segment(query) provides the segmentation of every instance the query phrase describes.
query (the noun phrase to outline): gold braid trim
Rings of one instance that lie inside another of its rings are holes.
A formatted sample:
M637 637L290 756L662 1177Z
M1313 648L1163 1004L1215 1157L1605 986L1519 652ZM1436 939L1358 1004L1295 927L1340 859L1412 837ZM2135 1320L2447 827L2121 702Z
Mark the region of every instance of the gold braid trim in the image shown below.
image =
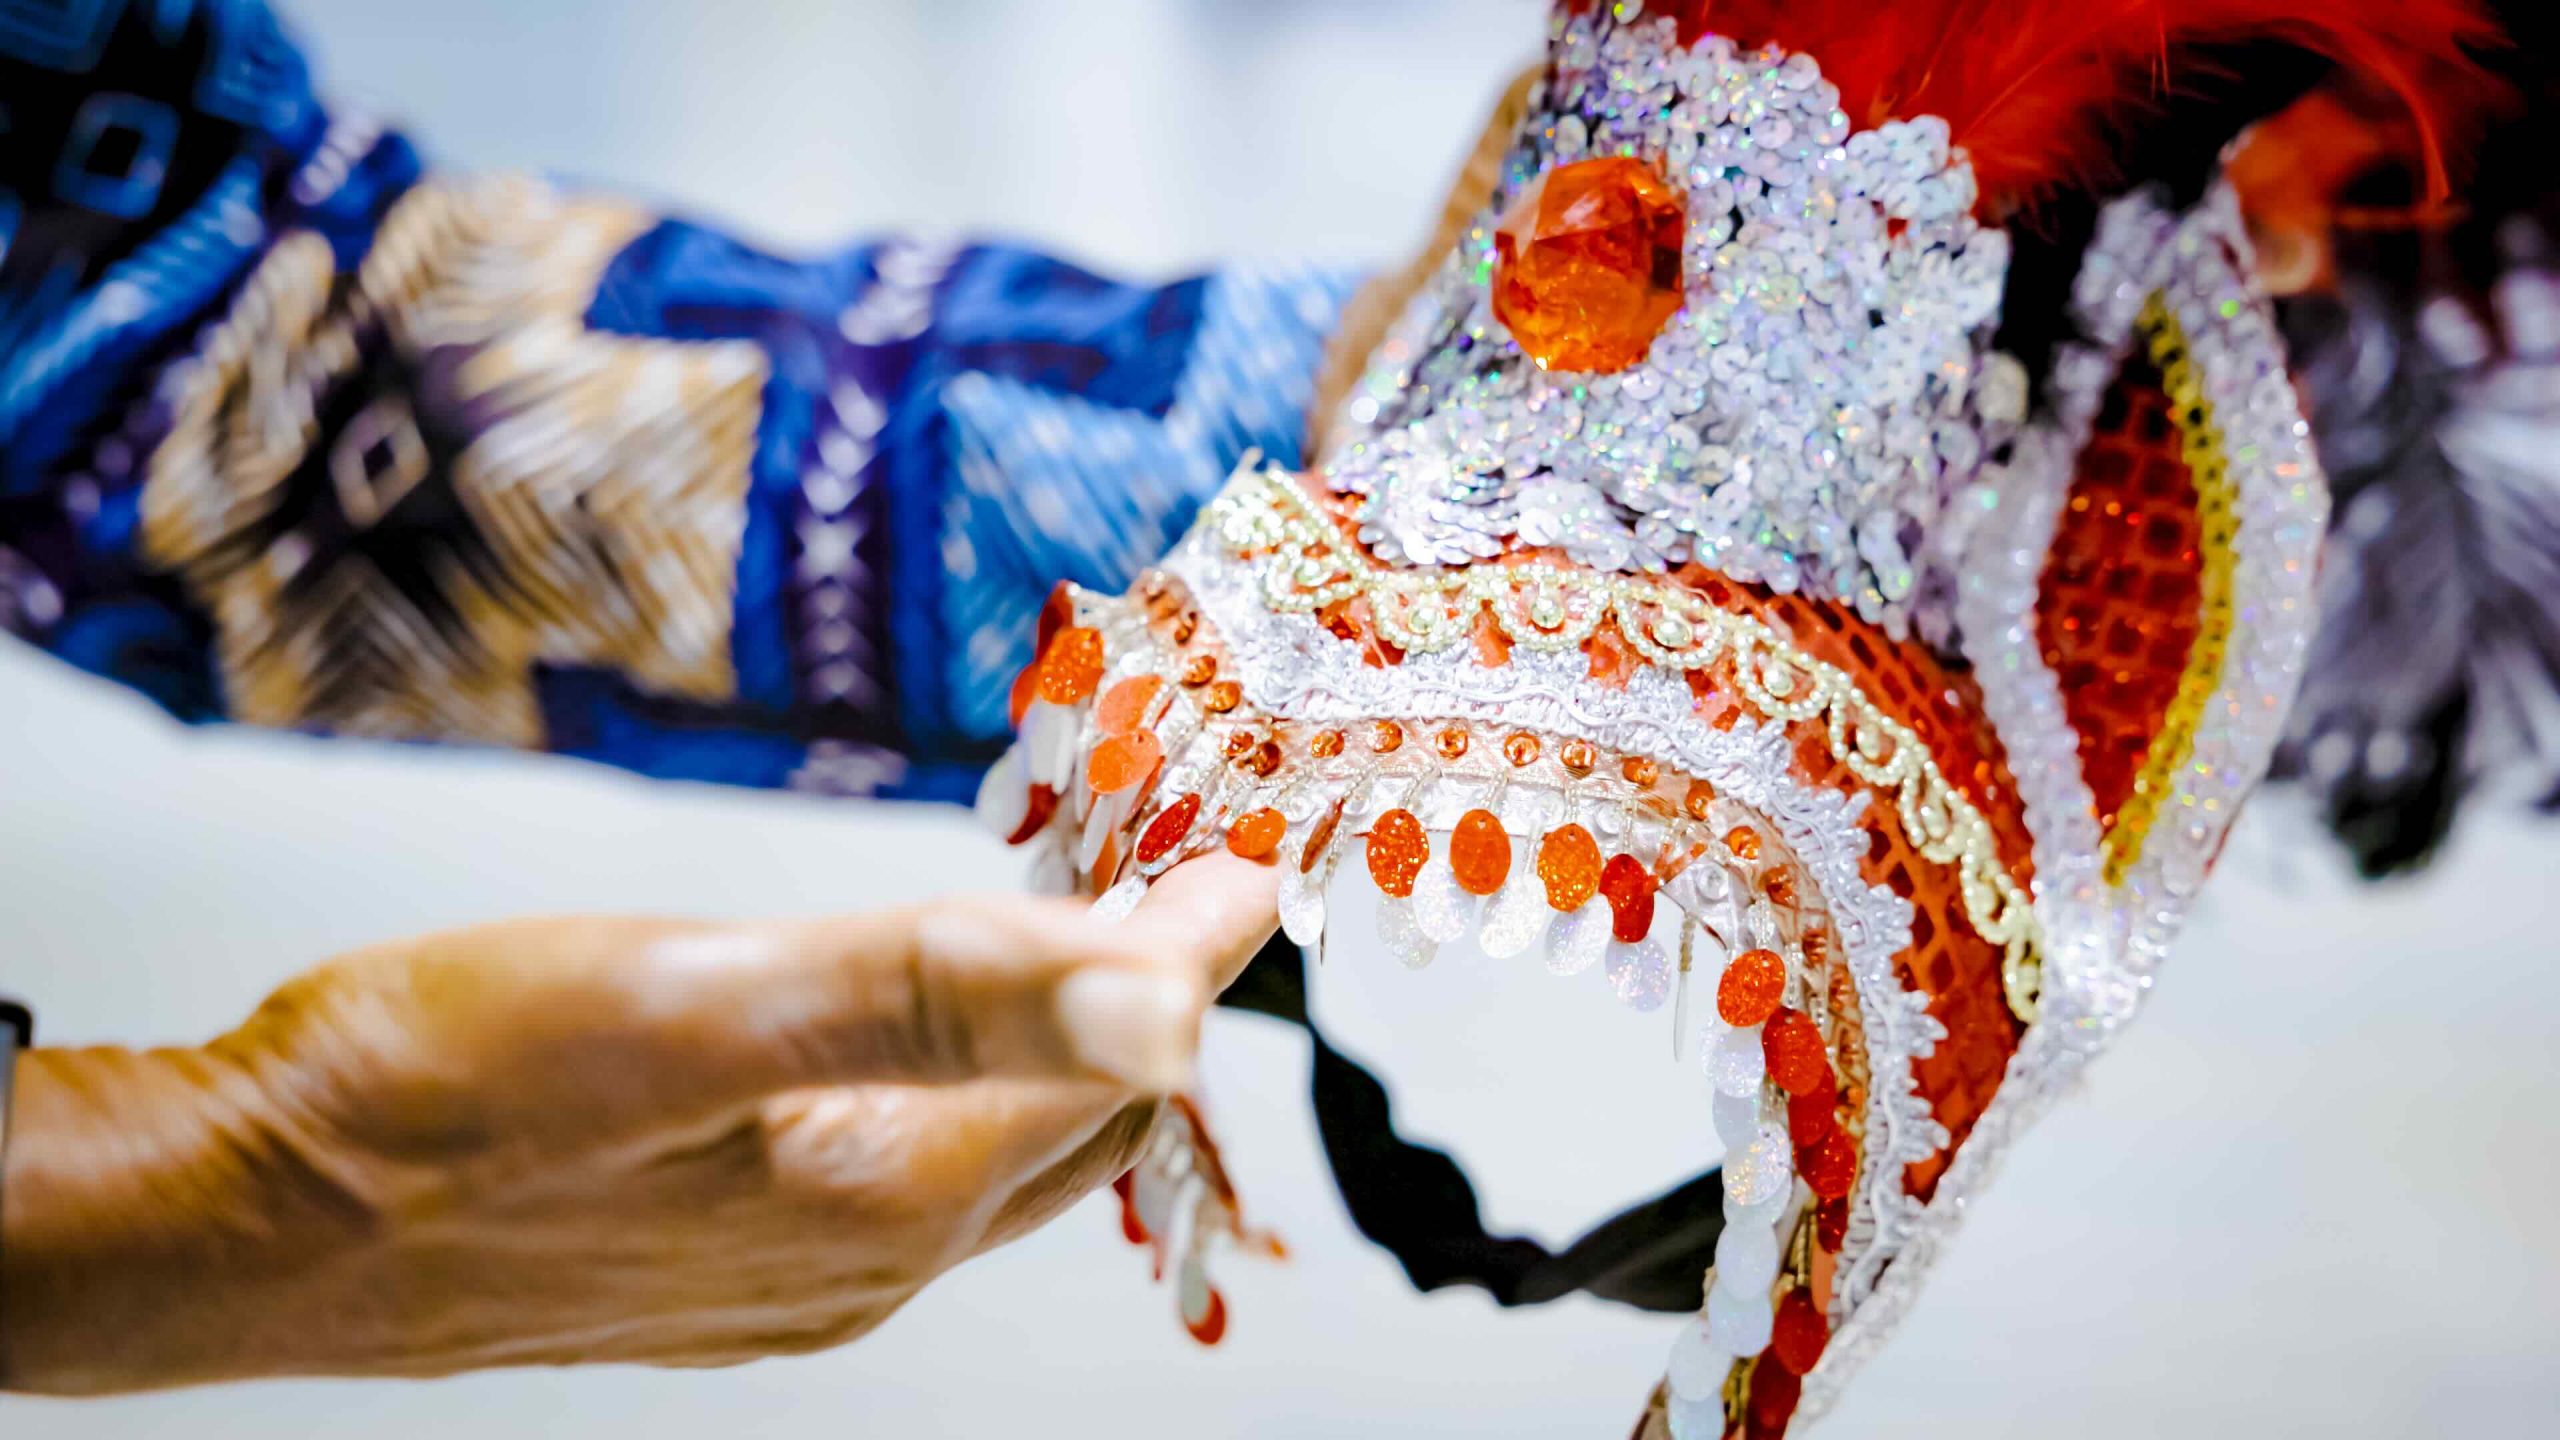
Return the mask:
M2224 437L2190 351L2184 327L2161 293L2155 291L2145 302L2136 325L2161 376L2197 499L2201 566L2198 606L2199 627L2177 690L2115 824L2102 839L2103 874L2109 885L2122 885L2139 858L2164 800L2174 791L2176 776L2191 757L2206 706L2222 679L2233 622L2233 597L2239 526Z

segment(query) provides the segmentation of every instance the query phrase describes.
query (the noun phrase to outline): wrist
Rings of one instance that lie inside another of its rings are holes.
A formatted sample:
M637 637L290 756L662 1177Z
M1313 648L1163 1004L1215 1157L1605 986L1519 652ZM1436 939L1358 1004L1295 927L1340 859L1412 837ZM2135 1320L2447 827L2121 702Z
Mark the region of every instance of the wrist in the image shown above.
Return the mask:
M98 1394L286 1372L294 1368L283 1348L293 1327L279 1322L274 1296L289 1291L314 1237L306 1227L285 1223L259 1156L239 1140L262 1129L246 1085L202 1052L38 1049L19 1057L5 1173L0 1174L0 1350L8 1367L0 1388L38 1393Z

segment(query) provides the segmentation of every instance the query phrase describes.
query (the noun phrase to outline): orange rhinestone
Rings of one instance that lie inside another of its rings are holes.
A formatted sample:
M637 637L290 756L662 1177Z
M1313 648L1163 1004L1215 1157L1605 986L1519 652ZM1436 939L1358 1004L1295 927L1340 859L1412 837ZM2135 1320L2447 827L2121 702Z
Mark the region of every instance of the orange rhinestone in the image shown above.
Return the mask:
M1569 740L1561 751L1560 758L1563 765L1571 773L1578 776L1588 774L1597 764L1598 756L1596 747L1586 740Z
M1776 1012L1783 998L1787 975L1783 959L1768 949L1752 949L1732 958L1718 983L1717 1015L1736 1029L1764 1023Z
M1621 775L1630 783L1640 788L1649 788L1657 783L1659 772L1656 762L1644 757L1628 756L1621 761Z
M1601 852L1589 831L1578 824L1568 824L1549 833L1541 842L1535 870L1544 884L1551 907L1566 913L1577 909L1595 895L1603 867Z
M1735 826L1724 838L1724 843L1731 853L1744 860L1757 860L1761 853L1761 839L1757 831L1748 826Z
M1339 730L1325 730L1314 735L1309 742L1309 752L1319 759L1329 759L1338 756L1344 748L1344 736Z
M1161 743L1152 731L1136 730L1128 733L1105 737L1091 753L1087 767L1087 781L1096 794L1113 794L1144 784L1154 773L1162 759Z
M1683 807L1690 819L1703 822L1709 818L1710 808L1714 799L1714 790L1706 781L1691 781L1684 798Z
M1242 700L1240 687L1234 681L1221 681L1210 687L1202 703L1205 709L1211 713L1225 713L1234 709Z
M1462 814L1454 829L1450 841L1450 865L1461 887L1472 895L1487 896L1498 890L1509 873L1511 862L1511 840L1499 819L1489 811L1479 808Z
M1400 723L1390 720L1379 720L1374 723L1370 740L1371 748L1378 753L1389 753L1398 749L1403 742L1404 732Z
M1301 860L1301 873L1311 873L1335 834L1345 807L1345 800L1337 798L1315 823L1308 833Z
M1367 863L1373 880L1381 892L1392 897L1410 897L1417 877L1429 853L1428 837L1416 815L1398 807L1382 814L1372 825L1367 844Z
M1644 864L1631 855L1619 854L1608 861L1599 880L1599 890L1608 899L1613 911L1613 938L1631 944L1642 942L1650 932L1654 918L1656 883Z
M1769 1353L1787 1370L1798 1375L1809 1374L1826 1349L1830 1333L1827 1320L1807 1290L1798 1288L1790 1291L1780 1302L1775 1316Z
M1270 855L1278 846L1286 833L1286 819L1278 810L1266 807L1258 809L1238 818L1230 827L1227 842L1228 849L1237 856L1249 859L1261 859Z
M1457 760L1466 753L1469 743L1468 733L1462 728L1453 726L1442 730L1437 738L1438 751L1444 759Z
M1557 166L1525 189L1501 218L1495 237L1494 311L1541 369L1605 373L1623 370L1641 361L1683 300L1682 257L1687 212L1681 199L1647 163L1629 157L1603 157Z
M1265 740L1253 753L1249 766L1259 778L1267 778L1276 773L1283 763L1283 751L1276 741Z
M1816 1209L1815 1235L1818 1246L1824 1251L1836 1254L1844 1245L1848 1216L1848 1206L1845 1197L1822 1200Z
M1819 1140L1798 1152L1798 1170L1814 1194L1825 1199L1845 1196L1854 1188L1858 1163L1857 1144L1843 1131L1834 1127Z
M1241 759L1254 747L1255 739L1251 732L1241 728L1228 731L1223 742L1224 757L1231 761Z
M1187 645L1195 637L1198 622L1196 613L1186 612L1176 619L1171 633L1174 643L1178 645Z
M1056 635L1074 622L1074 589L1070 582L1062 580L1055 583L1044 602L1036 623L1034 656L1044 655Z
M1020 670L1011 687L1008 703L1009 724L1019 730L1031 704L1036 700L1041 668L1037 660Z
M1056 790L1046 785L1034 784L1029 789L1028 802L1024 818L1007 840L1007 844L1020 845L1029 842L1046 826L1056 811L1060 798Z
M1161 688L1162 680L1156 675L1141 675L1122 679L1105 692L1096 710L1098 728L1103 735L1124 734L1139 727Z
M1071 627L1060 630L1040 661L1039 695L1042 700L1059 705L1075 705L1090 697L1098 685L1104 669L1104 649L1102 633L1089 627Z
M1788 1128L1791 1139L1799 1149L1818 1143L1825 1135L1839 1128L1835 1113L1839 1100L1835 1082L1787 1099Z
M1204 653L1189 658L1179 681L1186 688L1197 688L1205 685L1215 678L1219 664L1215 656Z
M1135 853L1140 864L1152 863L1170 852L1187 836L1197 819L1203 798L1197 793L1187 793L1159 813L1142 834Z
M1780 1440L1801 1400L1802 1380L1780 1364L1768 1363L1754 1366L1750 1376L1746 1418L1740 1440Z
M1790 1094L1804 1093L1832 1083L1827 1052L1817 1027L1807 1015L1793 1008L1781 1008L1763 1025L1762 1038L1767 1074Z
M1793 907L1797 903L1798 893L1793 873L1790 869L1778 869L1770 872L1763 878L1762 887L1769 900L1780 907Z
M1523 732L1518 732L1507 737L1504 743L1504 755L1514 767L1526 766L1535 762L1540 754L1540 743L1536 736Z

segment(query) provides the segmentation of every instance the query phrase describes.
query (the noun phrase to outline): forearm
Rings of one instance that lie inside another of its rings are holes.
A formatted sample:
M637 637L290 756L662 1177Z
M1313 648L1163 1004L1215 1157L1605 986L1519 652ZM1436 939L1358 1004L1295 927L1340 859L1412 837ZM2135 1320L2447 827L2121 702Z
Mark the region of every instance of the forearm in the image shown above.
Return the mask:
M250 1078L229 1062L201 1050L39 1049L20 1059L0 1209L0 1387L38 1393L101 1393L290 1370L288 1348L318 1317L284 1313L268 1298L291 1283L300 1256L321 1233L342 1233L358 1216L331 1201L320 1177L296 1174L296 1148L269 1118Z

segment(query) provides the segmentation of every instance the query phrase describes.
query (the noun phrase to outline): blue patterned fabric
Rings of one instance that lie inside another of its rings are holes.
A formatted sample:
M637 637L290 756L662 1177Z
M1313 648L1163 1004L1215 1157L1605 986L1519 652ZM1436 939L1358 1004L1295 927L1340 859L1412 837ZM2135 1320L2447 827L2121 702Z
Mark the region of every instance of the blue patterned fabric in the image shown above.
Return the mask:
M0 626L195 720L240 720L327 732L528 745L670 777L848 793L955 798L1001 744L1007 683L1026 659L1038 604L1059 577L1115 590L1166 547L1248 450L1294 461L1321 346L1354 282L1337 272L1239 266L1161 286L1124 285L1020 248L872 241L813 262L776 259L696 224L534 183L429 174L404 138L315 101L302 60L259 0L0 0Z

